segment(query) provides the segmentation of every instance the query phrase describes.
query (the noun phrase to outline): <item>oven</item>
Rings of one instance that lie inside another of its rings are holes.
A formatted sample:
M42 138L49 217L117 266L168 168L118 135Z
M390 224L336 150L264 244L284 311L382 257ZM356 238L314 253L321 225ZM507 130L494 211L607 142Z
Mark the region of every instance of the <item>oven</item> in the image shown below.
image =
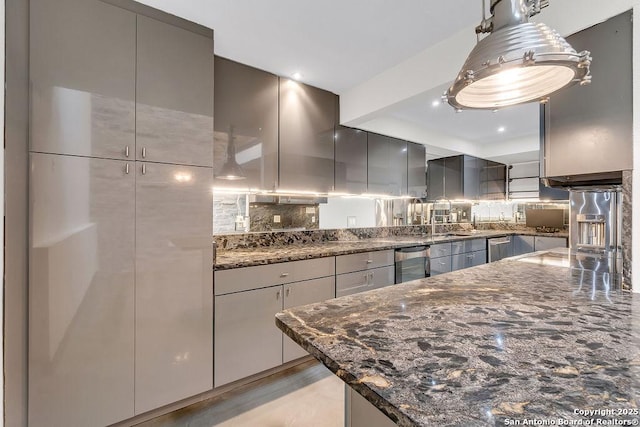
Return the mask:
M400 248L395 250L395 284L427 277L430 275L429 246L414 246L412 247Z

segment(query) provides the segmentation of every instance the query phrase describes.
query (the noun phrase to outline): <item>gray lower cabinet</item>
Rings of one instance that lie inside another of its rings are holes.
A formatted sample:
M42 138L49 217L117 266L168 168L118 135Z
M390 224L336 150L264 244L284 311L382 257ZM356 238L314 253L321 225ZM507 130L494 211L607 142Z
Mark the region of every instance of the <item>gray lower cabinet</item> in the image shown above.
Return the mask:
M394 250L383 250L361 253L336 256L336 296L338 297L358 293L391 285L395 283Z
M272 190L277 187L278 171L278 77L270 73L220 57L215 56L215 95L214 99L215 113L214 176L219 175L226 163L235 160L240 166L245 176L241 181L233 180L215 179L215 187L231 186L236 188Z
M104 426L134 416L134 374L135 245L135 178L132 162L32 153L30 159L29 324L29 348L28 409L30 426Z
M555 237L539 236L535 236L535 241L534 245L535 251L547 250L557 248L567 248L567 238L563 237Z
M280 78L279 93L279 187L284 190L301 190L325 193L334 190L334 136L336 117L337 97L332 93L288 79Z
M137 14L136 111L136 160L203 166L213 166L213 111L214 61L212 36L207 36Z
M452 247L451 264L451 270L454 271L479 265L485 264L487 261L486 238L479 239L473 239L460 241L451 243Z
M394 266L386 266L367 270L341 274L336 276L336 297L340 297L393 285L395 281L395 271Z
M445 243L436 244L430 246L430 276L434 276L452 271L451 254L451 245L450 241Z
M368 133L368 192L374 194L381 194L397 196L407 195L407 142L379 134Z
M345 409L345 427L393 427L397 425L377 408L349 386L345 384L345 398L346 402Z
M512 237L513 253L514 256L521 255L529 253L534 252L534 247L535 241L533 236L516 235Z
M317 302L321 302L335 297L335 276L321 278L283 285L284 295L283 309L287 309ZM286 335L283 335L283 341L282 358L284 363L306 356L308 353Z
M282 310L282 285L246 291L215 297L215 330L214 385L217 387L280 365L282 361L282 349L283 335L274 323L275 314Z
M367 132L357 129L340 126L336 129L335 148L335 191L340 193L359 194L367 192Z
M133 158L135 147L135 132L136 14L97 0L31 0L30 5L30 147L30 151L118 159Z
M135 368L135 409L138 414L212 389L213 308L211 262L213 255L211 242L212 224L212 168L136 162L136 235Z
M275 314L283 309L326 300L335 297L335 257L328 257L316 259L218 271L214 273L215 312L214 319L214 386L218 387L278 366L283 363L307 355L300 347L282 333L275 325Z

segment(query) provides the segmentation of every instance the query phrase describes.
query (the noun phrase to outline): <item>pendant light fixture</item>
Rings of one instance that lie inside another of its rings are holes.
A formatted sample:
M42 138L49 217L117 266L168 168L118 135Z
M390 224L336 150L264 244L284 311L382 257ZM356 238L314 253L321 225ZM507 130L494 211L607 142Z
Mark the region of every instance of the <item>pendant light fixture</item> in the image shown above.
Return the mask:
M227 159L216 178L227 180L241 180L246 178L246 176L240 165L236 162L235 136L233 134L234 130L233 125L230 125L228 134L227 155Z
M548 95L560 89L575 84L585 85L591 82L590 68L591 58L588 51L576 52L567 41L554 30L544 24L529 22L529 18L539 13L542 8L548 6L549 0L491 0L490 9L492 16L487 19L484 14L486 0L483 0L483 21L476 28L477 37L482 33L491 33L476 44L455 80L443 97L450 105L458 110L467 109L484 109L493 110L513 105L535 101L546 102Z

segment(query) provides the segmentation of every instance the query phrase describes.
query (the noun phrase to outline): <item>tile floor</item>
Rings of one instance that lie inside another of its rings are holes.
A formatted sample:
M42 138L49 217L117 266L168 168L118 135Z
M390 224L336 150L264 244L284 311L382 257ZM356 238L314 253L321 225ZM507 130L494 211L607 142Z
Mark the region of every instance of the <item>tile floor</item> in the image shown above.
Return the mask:
M228 393L137 425L136 427L252 427L344 427L344 383L323 366L315 361L309 361L278 374L269 377Z

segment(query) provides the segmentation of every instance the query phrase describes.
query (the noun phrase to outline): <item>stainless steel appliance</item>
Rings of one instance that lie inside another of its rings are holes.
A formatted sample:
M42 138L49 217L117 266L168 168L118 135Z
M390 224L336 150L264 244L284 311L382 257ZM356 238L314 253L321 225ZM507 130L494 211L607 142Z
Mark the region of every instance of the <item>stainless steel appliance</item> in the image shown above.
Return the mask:
M498 261L505 258L513 256L513 246L512 241L510 236L500 237L487 239L488 251L488 262Z
M428 246L414 246L412 247L400 248L395 250L395 284L427 277L430 275L430 251Z
M622 196L620 189L611 189L607 190L571 190L570 195L570 247L572 251L581 251L610 253L616 256L621 253L621 200Z

